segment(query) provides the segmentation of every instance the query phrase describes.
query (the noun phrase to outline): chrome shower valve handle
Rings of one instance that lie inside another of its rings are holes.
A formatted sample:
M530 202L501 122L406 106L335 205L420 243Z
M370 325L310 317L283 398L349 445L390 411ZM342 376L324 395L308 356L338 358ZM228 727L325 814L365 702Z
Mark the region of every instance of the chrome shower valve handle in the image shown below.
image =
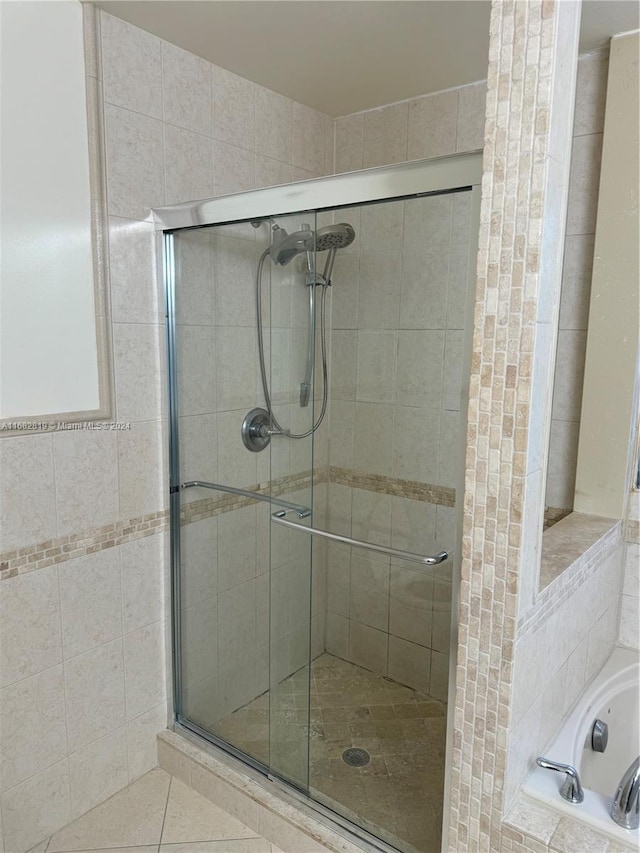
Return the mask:
M582 803L584 799L584 794L578 772L572 765L555 762L549 759L539 756L536 760L536 764L542 768L566 773L566 777L560 789L560 795L569 802L576 804Z

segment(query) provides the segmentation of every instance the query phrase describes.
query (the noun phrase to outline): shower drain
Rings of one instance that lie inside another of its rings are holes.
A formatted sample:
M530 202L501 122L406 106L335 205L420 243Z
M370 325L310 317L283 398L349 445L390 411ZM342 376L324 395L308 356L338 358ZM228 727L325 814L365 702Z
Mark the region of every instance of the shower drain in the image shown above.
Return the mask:
M361 767L367 765L370 760L370 756L368 752L361 748L349 748L344 751L342 755L343 761L350 766L357 767Z

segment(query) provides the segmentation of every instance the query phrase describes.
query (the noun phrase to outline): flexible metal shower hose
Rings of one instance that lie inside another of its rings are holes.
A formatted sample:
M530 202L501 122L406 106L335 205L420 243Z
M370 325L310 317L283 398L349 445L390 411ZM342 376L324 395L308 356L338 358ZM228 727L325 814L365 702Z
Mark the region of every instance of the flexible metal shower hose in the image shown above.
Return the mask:
M326 342L326 314L325 310L327 285L322 285L322 296L320 309L321 329L321 343L323 386L323 400L320 414L316 423L307 432L295 434L281 426L273 413L265 366L262 319L262 273L265 259L270 252L269 246L261 255L258 265L256 279L256 291L258 346L261 375L266 407L272 426L271 434L280 434L292 439L302 439L310 436L318 429L322 422L326 413L328 394L328 380ZM309 334L314 334L311 328ZM310 284L311 288L316 284Z

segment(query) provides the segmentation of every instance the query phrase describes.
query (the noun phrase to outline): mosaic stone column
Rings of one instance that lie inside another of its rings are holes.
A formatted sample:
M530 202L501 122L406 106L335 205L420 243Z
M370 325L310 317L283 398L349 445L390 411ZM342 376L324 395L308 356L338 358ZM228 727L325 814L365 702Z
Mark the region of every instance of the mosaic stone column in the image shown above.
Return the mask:
M481 214L468 426L459 620L459 638L448 838L449 851L500 851L502 844L505 774L508 754L513 651L518 613L532 603L538 583L553 369L569 172L580 6L575 0L492 0Z

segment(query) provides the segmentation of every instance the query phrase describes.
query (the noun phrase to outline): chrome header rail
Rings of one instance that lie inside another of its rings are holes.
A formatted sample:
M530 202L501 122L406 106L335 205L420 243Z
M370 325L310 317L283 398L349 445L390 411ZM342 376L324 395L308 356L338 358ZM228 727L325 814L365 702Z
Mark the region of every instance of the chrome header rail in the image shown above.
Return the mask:
M271 514L272 522L294 530L305 532L310 535L366 549L401 559L418 563L423 565L430 566L441 564L449 558L450 554L446 551L441 551L432 556L417 554L348 537L288 520L286 516L287 510L279 510Z
M305 506L292 503L282 499L250 490L246 490L230 486L204 481L194 480L182 483L179 488L182 490L189 488L196 487L204 488L241 496L260 501L276 505L281 506L290 511L295 511L300 519L305 518L311 515L311 509Z

